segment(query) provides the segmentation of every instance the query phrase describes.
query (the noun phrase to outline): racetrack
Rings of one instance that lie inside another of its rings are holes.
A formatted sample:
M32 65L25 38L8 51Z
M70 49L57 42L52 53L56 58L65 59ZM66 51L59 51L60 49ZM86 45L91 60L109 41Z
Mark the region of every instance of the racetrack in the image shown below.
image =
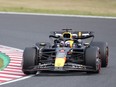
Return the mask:
M110 50L109 63L108 68L103 68L100 74L86 75L88 74L82 73L83 74L79 73L72 75L74 74L67 76L69 75L63 76L65 75L58 76L54 75L34 76L30 78L10 84L2 85L2 87L115 87L116 79L116 55L115 50L116 52L116 39L115 41L116 35L116 19L103 19L91 18L71 17L61 17L43 16L19 15L12 15L4 14L6 15L0 14L0 44L17 48L24 49L25 47L32 46L37 42L40 41L47 41L49 40L48 36L50 31L56 30L60 30L63 28L71 28L75 30L86 30L94 31L95 33L96 40L100 40L107 41L109 44Z

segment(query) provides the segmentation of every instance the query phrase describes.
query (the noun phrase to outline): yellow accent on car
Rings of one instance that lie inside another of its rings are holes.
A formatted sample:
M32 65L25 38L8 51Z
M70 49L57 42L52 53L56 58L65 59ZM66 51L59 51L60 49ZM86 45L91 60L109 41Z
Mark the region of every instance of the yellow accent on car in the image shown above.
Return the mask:
M71 49L72 48L74 41L72 40L68 40L70 44Z
M78 32L78 37L81 37L82 36L82 32Z
M55 67L63 67L65 63L66 59L67 58L56 58L55 61Z

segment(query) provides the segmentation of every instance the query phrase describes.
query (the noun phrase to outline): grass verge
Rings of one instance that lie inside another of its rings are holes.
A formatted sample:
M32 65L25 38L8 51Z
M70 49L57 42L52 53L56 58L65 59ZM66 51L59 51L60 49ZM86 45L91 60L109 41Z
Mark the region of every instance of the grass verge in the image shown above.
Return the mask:
M0 11L11 12L26 12L39 13L60 14L67 14L84 15L90 15L107 16L116 16L116 0L0 0Z
M97 12L85 11L81 11L77 10L79 11L75 10L61 10L47 9L34 9L28 8L18 7L20 8L16 7L18 8L14 7L16 8L8 7L10 8L0 8L0 11L7 12L20 12L33 13L41 13L54 14L63 14L76 15L87 15L100 16L114 16L115 18L116 14L108 13L101 13Z

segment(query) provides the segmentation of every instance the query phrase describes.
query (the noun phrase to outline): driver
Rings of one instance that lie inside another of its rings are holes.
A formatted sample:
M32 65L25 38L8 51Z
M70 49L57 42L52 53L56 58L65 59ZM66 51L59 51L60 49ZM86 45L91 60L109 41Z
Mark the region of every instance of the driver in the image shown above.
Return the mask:
M73 42L74 44L73 38L71 32L64 32L63 34L63 38L67 39L67 41L65 41L65 46L68 47L72 48L73 46ZM69 39L69 40L68 41L68 39Z
M73 41L71 40L67 40L69 41L64 42L66 41L61 41L59 45L61 46L59 47L68 47L72 48L73 46Z

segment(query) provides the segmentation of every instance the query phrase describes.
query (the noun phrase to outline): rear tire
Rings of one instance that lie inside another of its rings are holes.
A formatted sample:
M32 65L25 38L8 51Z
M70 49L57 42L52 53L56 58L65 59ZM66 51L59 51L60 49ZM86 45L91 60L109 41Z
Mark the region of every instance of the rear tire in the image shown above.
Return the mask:
M32 68L29 67L34 66L37 64L36 61L37 57L36 56L36 52L37 52L35 48L33 47L29 47L31 48L25 48L23 55L23 61L22 66L22 70L24 73L24 74L28 75L32 74L36 74L37 71L26 71L28 68L28 70Z
M103 67L107 67L108 66L108 62L109 50L108 44L105 42L92 42L92 46L96 46L100 48L101 60L101 66Z
M100 55L99 48L97 47L90 47L86 49L85 58L85 60L86 66L90 66L93 67L94 71L87 71L87 73L100 73L101 68L101 64Z

